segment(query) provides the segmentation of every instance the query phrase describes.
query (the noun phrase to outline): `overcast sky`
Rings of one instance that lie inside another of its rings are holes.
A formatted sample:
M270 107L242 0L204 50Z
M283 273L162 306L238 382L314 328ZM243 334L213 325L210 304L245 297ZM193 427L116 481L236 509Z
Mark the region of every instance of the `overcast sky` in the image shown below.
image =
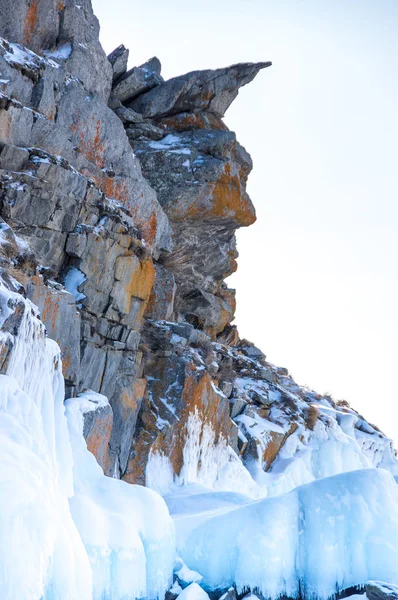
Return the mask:
M298 382L345 400L398 441L398 394L395 379L398 361L398 273L398 174L397 163L398 125L398 1L394 0L205 0L194 3L183 0L92 0L102 27L101 40L107 53L123 42L130 50L130 67L156 55L161 59L165 79L194 69L220 67L238 62L272 60L274 66L260 73L255 81L243 89L225 117L226 123L251 154L254 162L248 190L257 209L258 223L238 233L239 271L228 283L237 289L238 310L236 320L241 334L260 346L271 362L287 367Z

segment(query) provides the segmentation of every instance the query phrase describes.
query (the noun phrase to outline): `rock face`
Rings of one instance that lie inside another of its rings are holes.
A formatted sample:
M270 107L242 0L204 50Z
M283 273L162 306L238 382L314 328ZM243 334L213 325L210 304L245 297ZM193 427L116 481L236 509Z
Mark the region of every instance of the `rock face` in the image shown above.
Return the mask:
M370 600L398 600L398 586L382 582L376 581L372 581L367 583L366 588L366 597Z
M335 436L341 419L350 421L350 433L379 466L392 457L391 443L356 413L295 384L286 371L267 363L263 352L241 338L234 324L235 294L223 280L237 269L236 230L254 223L255 211L245 187L252 165L250 157L221 119L242 86L248 84L270 62L240 64L216 70L196 71L164 82L158 58L128 69L129 51L121 45L107 58L98 41L99 26L88 0L76 4L68 0L4 0L0 1L0 262L0 279L15 295L11 306L0 307L1 331L12 333L21 318L18 297L29 297L38 307L48 335L60 344L68 396L81 396L86 442L107 475L158 487L153 475L159 463L173 480L233 487L233 482L220 483L227 465L232 465L256 486L266 472L273 469L285 450L292 454L307 447L316 452L315 435ZM11 338L0 346L0 372L7 372ZM312 466L306 465L305 477L323 477L317 458Z
M239 88L252 81L260 69L271 66L271 62L252 63L234 65L230 67L216 70L196 71L168 80L160 88L141 96L133 104L133 108L142 113L145 118L158 118L188 112L208 112L221 119L230 105L237 95Z

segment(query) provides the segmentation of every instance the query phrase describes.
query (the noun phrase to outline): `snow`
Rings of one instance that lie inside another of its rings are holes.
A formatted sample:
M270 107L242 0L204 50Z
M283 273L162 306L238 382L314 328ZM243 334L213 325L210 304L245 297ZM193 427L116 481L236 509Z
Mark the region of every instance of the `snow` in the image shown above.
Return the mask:
M79 286L83 284L86 280L85 274L76 267L71 267L65 277L64 284L67 291L68 291L75 297L77 302L81 301L86 297L83 293L79 292Z
M71 406L76 407L79 412L83 415L96 410L99 408L103 408L109 406L109 401L107 397L101 394L95 392L91 390L85 390L76 397L68 399L68 406L71 407Z
M19 44L7 42L0 37L0 46L7 50L4 55L4 59L11 64L17 64L35 69L39 68L46 65L58 69L59 65L50 58L44 58L36 54L32 51Z
M199 573L188 568L187 566L181 558L177 558L175 567L174 572L177 576L180 582L184 584L200 583L203 578Z
M177 149L171 150L168 152L175 154L182 154L189 155L191 154L191 150L188 148L180 148L182 149Z
M152 149L156 150L167 151L170 153L186 155L191 155L191 150L185 146L184 148L184 142L178 135L169 134L159 141L153 141L149 142L148 146Z
M20 295L14 292L7 289L4 284L0 276L0 327L2 327L4 323L12 313L15 306L21 299ZM0 344L4 341L7 336L8 335L0 331ZM2 231L6 231L6 228L2 227ZM33 310L33 304L32 307Z
M8 240L7 239L3 233L10 230L10 227L4 222L0 222L0 245L3 244L9 244Z
M381 469L368 469L342 474L316 481L278 497L262 500L225 511L206 520L193 516L188 526L177 528L177 550L188 566L204 575L203 584L210 589L225 588L235 583L239 591L256 588L266 597L288 596L297 597L300 591L307 598L327 598L344 588L365 583L371 578L393 583L398 572L398 490L390 473Z
M71 512L87 551L93 572L94 598L110 597L114 600L145 597L154 598L162 595L171 583L171 574L174 562L174 529L165 504L161 497L151 490L138 486L132 486L120 480L105 477L94 457L88 451L82 434L83 426L83 419L76 403L67 401L67 417L74 458L74 494L70 501Z
M68 42L57 47L56 49L52 50L48 50L44 52L44 53L47 58L51 58L65 60L69 58L72 52L72 48L71 44Z
M182 593L178 596L179 600L209 600L208 594L196 583L192 583L182 591Z

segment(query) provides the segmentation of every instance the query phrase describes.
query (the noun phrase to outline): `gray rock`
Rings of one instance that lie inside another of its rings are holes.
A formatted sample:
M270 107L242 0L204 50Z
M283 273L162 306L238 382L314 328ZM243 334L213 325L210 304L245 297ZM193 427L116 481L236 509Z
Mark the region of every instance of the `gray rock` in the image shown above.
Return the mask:
M186 339L190 340L194 328L191 324L187 323L170 323L169 326L172 332L177 335Z
M0 169L19 171L23 169L24 165L29 159L29 154L28 150L14 146L12 146L5 144L0 151Z
M38 307L49 337L59 342L61 346L61 354L63 365L63 373L68 385L77 385L79 381L80 367L80 315L77 309L75 298L68 292L44 285L43 278L38 276L31 279L26 289L27 295Z
M231 417L232 419L236 417L242 413L248 405L248 403L244 400L240 398L232 398L230 401L230 411Z
M161 64L160 60L156 57L153 57L147 61L138 68L140 68L148 71L157 73L159 76L161 73Z
M219 386L221 390L228 399L231 395L233 390L233 386L232 382L228 381L222 381L219 385Z
M108 405L95 408L83 414L84 423L83 432L88 448L94 455L98 463L106 474L109 469L109 445L113 424L113 412L111 407L108 403Z
M113 70L113 81L114 81L121 77L127 71L127 67L129 54L129 50L123 45L118 46L115 50L108 55L108 59L112 66Z
M116 112L116 109L122 108L123 106L122 102L118 99L111 96L108 101L108 107L112 109L112 110Z
M96 392L100 392L102 379L104 372L106 360L106 351L103 349L98 347L91 343L87 342L82 347L81 367L80 372L79 390L90 389Z
M149 123L138 123L133 126L130 126L126 131L128 138L133 140L143 138L147 138L153 140L158 140L162 139L165 135L165 130Z
M112 79L112 68L99 42L99 23L93 13L90 0L79 0L79 5L73 0L43 0L32 2L28 0L2 0L0 7L0 36L4 37L10 41L22 44L38 53L48 50L55 60L65 61L71 74L82 81L87 91L96 94L107 100L109 96Z
M126 346L128 350L137 351L138 349L141 336L139 332L131 330L128 335L126 342Z
M163 78L157 73L144 68L137 67L133 67L117 82L112 92L112 97L119 99L123 103L134 100L133 99L137 96L149 90L163 82Z
M188 312L187 301L192 306L191 295L199 289L213 294L227 276L236 270L236 249L235 228L251 224L255 219L254 208L245 191L246 177L252 162L236 141L235 133L222 130L193 130L188 132L176 132L157 142L142 139L134 141L134 149L142 165L144 175L148 178L173 226L174 249L164 257L163 265L174 274L177 288L174 314L184 317ZM224 307L228 312L232 307L232 297L229 309L222 301L215 301L219 306L218 314L222 314Z
M122 474L126 471L134 436L138 416L142 403L145 390L145 380L137 379L133 382L133 376L130 375L128 379L124 380L125 385L119 387L112 403L114 422L110 444L112 451L116 453L118 457L120 471Z
M234 587L232 587L230 588L220 596L219 600L237 600L237 595L236 591Z
M11 42L17 42L37 51L52 47L56 43L59 32L59 17L58 4L57 0L42 0L39 2L28 2L28 0L3 0L0 4L0 35Z
M192 346L200 348L209 348L210 345L211 347L211 340L209 336L210 335L208 335L202 331L197 329L193 329L190 335L189 341Z
M176 286L174 274L160 264L155 263L155 279L146 312L146 317L159 320L168 320L172 319L173 313L176 290Z
M368 600L398 600L398 585L395 585L379 581L369 581L365 587L366 592L366 596Z
M266 357L262 351L253 344L249 342L246 340L242 340L238 348L244 355L250 358L257 360L265 359Z
M71 42L72 51L66 62L69 72L83 82L84 87L89 93L97 95L102 101L107 102L110 93L113 73L112 68L99 41L99 23L92 10L91 0L81 0L77 3L73 0L62 0L65 6L62 12L59 28L58 43Z
M191 321L197 325L213 338L224 329L227 324L232 318L234 310L234 305L225 300L222 296L217 295L197 289L186 296L180 306L180 312L185 315L186 320ZM234 291L229 291L234 294Z
M216 70L195 71L169 80L136 99L130 107L143 114L145 118L161 117L181 112L206 110L220 117L224 116L225 112L236 97L240 88L253 80L261 69L271 66L271 62L264 62L260 63L243 63Z
M267 409L269 406L269 399L268 390L264 390L263 393L258 393L258 392L254 390L250 394L253 401L258 404L265 406Z
M122 106L115 108L115 112L124 124L129 124L134 123L132 124L142 123L143 119L142 115L138 113L131 109Z
M271 383L277 383L278 379L277 374L267 367L262 367L260 370L260 377Z

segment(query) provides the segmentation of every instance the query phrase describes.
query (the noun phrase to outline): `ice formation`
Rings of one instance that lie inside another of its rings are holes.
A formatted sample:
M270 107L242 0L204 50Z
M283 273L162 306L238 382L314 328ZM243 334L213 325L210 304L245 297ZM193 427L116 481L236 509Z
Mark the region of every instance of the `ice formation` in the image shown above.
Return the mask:
M177 550L188 565L203 575L203 584L211 589L224 589L235 583L239 591L249 588L258 590L266 597L274 598L283 595L290 597L327 598L339 591L375 578L394 584L398 571L398 488L390 473L381 469L364 469L323 479L300 487L284 495L241 505L242 499L220 494L213 496L213 506L207 505L208 517L196 514L200 503L189 502L177 507L169 504L171 511L180 511L175 514L177 533Z
M10 600L76 600L124 600L141 597L154 598L162 596L169 585L174 559L174 529L165 504L161 497L151 490L105 477L95 459L88 451L82 433L82 414L78 400L69 401L67 408L68 421L64 409L64 386L58 345L46 338L43 323L38 319L35 307L18 294L9 291L1 284L0 295L3 321L18 303L23 305L23 313L17 336L2 332L0 342L12 344L12 350L6 375L0 375L0 402L1 418L0 441L2 464L0 475L1 510L0 519L2 533L0 583L1 596Z

